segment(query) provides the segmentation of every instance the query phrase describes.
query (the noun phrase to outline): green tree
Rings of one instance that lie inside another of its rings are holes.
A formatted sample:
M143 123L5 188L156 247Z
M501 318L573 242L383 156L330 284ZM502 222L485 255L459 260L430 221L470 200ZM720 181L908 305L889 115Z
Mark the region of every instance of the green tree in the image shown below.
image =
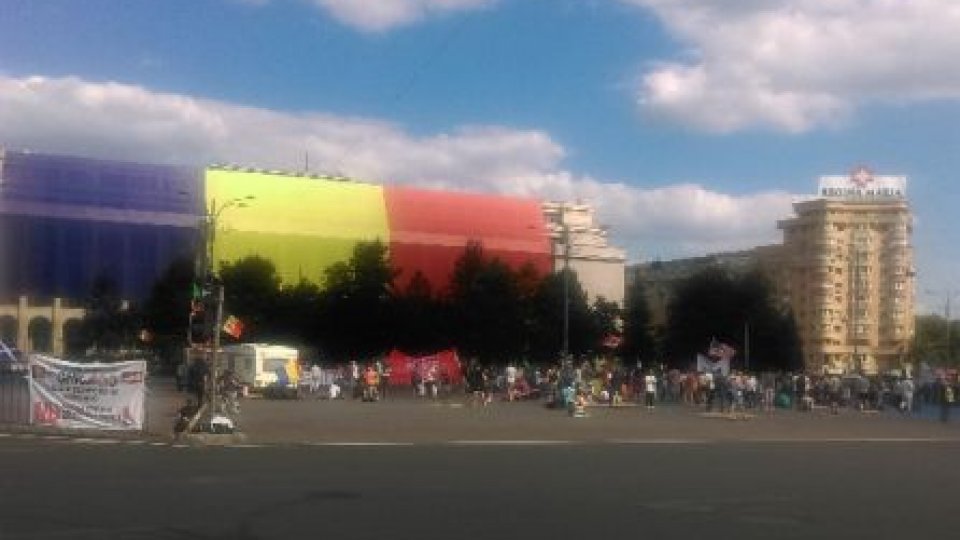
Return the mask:
M90 296L85 303L86 312L82 324L86 343L98 353L113 353L125 348L130 349L136 347L141 316L135 308L121 298L115 280L106 276L99 276L94 281Z
M155 350L164 366L169 369L178 362L186 345L186 336L191 302L192 286L194 282L194 261L189 258L180 258L173 261L154 284L144 307L144 318L145 326L152 336L151 347Z
M452 318L455 322L454 333L458 347L465 355L474 356L487 363L501 363L523 355L525 341L524 310L521 304L519 285L516 276L507 265L498 259L486 259L481 244L473 242L467 246L455 265L449 295Z
M643 360L647 359L652 360L656 359L655 344L651 330L651 316L647 300L645 287L639 278L628 289L626 293L623 321L623 343L621 347L621 351L625 359L630 361Z
M277 297L275 314L267 336L270 340L292 345L305 346L317 346L318 342L316 333L319 326L320 304L321 292L317 285L306 280L302 280L294 286L281 288Z
M567 287L569 306L569 353L577 355L586 354L598 348L598 334L593 313L588 303L587 296L574 270L568 269L544 277L534 300L534 311L536 315L536 322L533 339L533 356L540 360L556 360L563 348L563 323L565 307L564 291Z
M694 363L696 354L704 352L713 337L734 346L738 352L736 362L743 367L745 358L745 337L749 332L751 361L749 369L796 369L800 367L800 354L795 325L790 315L776 308L769 283L759 272L751 272L734 277L718 267L711 267L678 284L674 297L668 306L668 326L665 336L665 348L670 364L681 367L688 367Z
M960 354L960 321L951 321L949 327L946 319L940 315L921 315L916 317L915 333L912 348L912 355L915 359L935 366L950 365L957 365Z
M335 264L326 270L324 278L324 289L321 295L321 332L323 348L328 354L363 358L380 354L392 345L394 340L393 301L395 271L391 265L387 246L382 241L357 243L349 261Z
M396 338L395 345L405 352L417 354L426 354L452 345L449 332L450 328L447 315L448 307L434 295L431 285L423 274L417 271L412 277L404 291L394 297Z
M247 341L255 341L263 339L275 331L275 325L280 287L280 279L271 260L258 256L251 256L232 262L225 262L220 265L219 277L224 289L224 317L231 315L238 317L243 323L244 329L243 339Z

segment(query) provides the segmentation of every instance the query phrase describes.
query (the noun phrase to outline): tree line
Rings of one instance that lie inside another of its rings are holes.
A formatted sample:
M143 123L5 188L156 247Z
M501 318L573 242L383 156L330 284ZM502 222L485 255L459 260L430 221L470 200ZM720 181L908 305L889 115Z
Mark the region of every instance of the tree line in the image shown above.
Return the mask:
M778 309L769 284L759 273L732 275L720 268L708 269L679 282L673 290L664 324L654 327L642 281L628 286L623 307L601 297L591 301L571 268L542 276L531 264L515 269L486 253L480 243L470 243L456 261L448 287L438 290L419 272L399 285L399 270L392 266L386 244L375 241L356 244L350 259L327 268L319 280L283 285L271 261L255 256L221 264L218 275L225 289L225 313L240 318L245 325L242 340L290 344L314 351L322 359L337 361L373 358L395 348L411 354L424 354L455 347L462 355L490 364L524 360L536 363L558 360L563 343L564 291L566 286L569 304L569 353L576 357L602 354L620 357L626 363L662 364L687 369L714 337L736 347L740 364L746 347L744 328L749 326L751 369L796 369L800 363L800 349L791 315ZM107 332L92 329L129 328L131 317L148 330L149 344L168 362L175 362L186 344L192 285L196 282L193 260L176 260L155 284L146 302L125 312L122 326L93 300L88 310L89 334L116 346L117 339L102 339ZM100 302L112 310L116 302Z

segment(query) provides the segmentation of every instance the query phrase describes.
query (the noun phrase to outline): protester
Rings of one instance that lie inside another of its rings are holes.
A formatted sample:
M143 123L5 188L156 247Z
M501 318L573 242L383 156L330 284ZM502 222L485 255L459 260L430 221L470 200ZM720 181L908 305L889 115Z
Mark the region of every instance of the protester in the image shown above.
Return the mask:
M657 392L657 377L649 370L644 378L645 394L645 400L647 408L650 409L654 408L656 394Z
M906 413L911 413L913 409L914 393L915 389L914 384L911 378L907 377L901 381L900 390L901 399L900 402L900 411Z
M322 380L322 371L320 367L315 363L313 363L310 369L310 381L309 389L312 394L317 394L320 388Z

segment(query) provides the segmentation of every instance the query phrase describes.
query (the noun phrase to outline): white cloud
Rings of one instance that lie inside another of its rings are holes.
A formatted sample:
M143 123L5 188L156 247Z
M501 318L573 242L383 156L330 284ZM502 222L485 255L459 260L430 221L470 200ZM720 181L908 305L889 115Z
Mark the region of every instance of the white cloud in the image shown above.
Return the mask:
M344 175L372 181L491 192L560 200L582 200L596 204L601 221L611 226L614 238L633 257L691 255L726 249L747 247L777 240L775 220L790 214L790 195L776 192L741 196L722 194L691 183L651 189L579 176L563 168L564 148L542 131L512 129L500 126L471 126L425 137L414 136L391 122L316 113L294 114L152 91L142 87L115 83L94 83L75 78L0 78L0 143L10 147L114 159L190 164L231 163L272 169L301 170L307 153L313 172Z
M620 0L652 10L686 50L683 59L665 61L643 74L638 100L645 110L698 128L720 133L759 127L799 133L841 122L863 104L960 98L960 73L953 64L960 53L960 2L940 0Z
M314 4L329 12L331 16L345 24L363 31L376 32L412 24L428 17L448 13L480 9L494 4L497 0L311 0Z

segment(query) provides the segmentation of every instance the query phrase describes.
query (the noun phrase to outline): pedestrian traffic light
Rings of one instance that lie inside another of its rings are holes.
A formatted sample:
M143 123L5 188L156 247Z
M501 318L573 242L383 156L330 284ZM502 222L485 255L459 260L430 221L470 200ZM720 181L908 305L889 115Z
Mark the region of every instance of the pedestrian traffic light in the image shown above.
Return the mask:
M188 325L189 331L189 341L191 346L202 345L209 342L209 335L207 323L204 312L196 313L191 312Z

